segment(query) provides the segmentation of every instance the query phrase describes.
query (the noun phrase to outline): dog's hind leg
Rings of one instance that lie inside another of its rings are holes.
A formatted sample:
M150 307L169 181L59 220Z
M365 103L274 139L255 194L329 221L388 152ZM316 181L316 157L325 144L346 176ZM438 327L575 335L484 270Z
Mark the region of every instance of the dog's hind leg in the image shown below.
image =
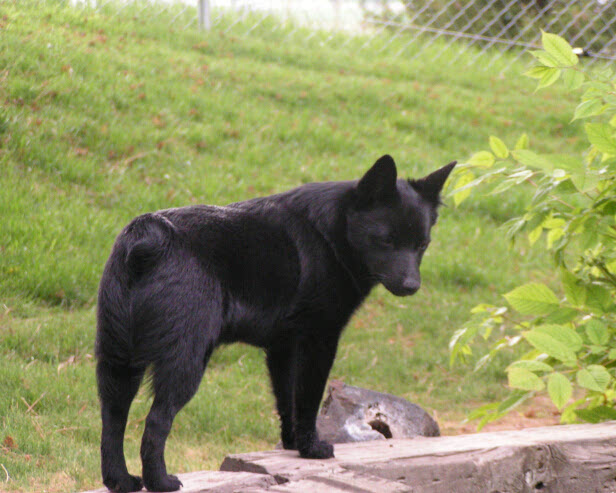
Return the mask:
M101 459L103 482L112 492L129 492L142 490L143 484L140 477L129 475L127 468L123 448L124 435L130 406L142 380L144 372L143 368L116 367L104 361L99 361L96 370L101 406L102 424Z
M167 473L164 455L165 444L176 415L193 396L197 390L213 348L212 344L203 356L167 359L154 364L153 375L154 400L146 421L141 447L141 456L143 467L143 480L147 489L151 491L162 492L178 490L182 485L181 481L176 477Z

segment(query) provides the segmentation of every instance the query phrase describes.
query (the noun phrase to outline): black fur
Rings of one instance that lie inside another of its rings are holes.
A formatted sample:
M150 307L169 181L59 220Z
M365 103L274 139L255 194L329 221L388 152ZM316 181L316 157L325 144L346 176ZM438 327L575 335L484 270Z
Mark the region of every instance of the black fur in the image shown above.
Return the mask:
M99 291L96 347L98 384L103 424L101 450L103 483L114 492L139 491L143 484L151 491L174 491L182 484L166 471L163 449L175 415L194 395L213 350L220 344L241 341L264 348L279 413L283 446L307 458L333 458L333 446L320 440L315 429L316 415L341 333L350 316L378 282L398 296L415 294L420 285L419 265L430 240L430 228L436 223L439 193L455 162L418 181L399 180L392 157L383 155L360 181L308 184L282 194L250 200L223 207L197 206L165 210L136 217L119 235L104 270ZM151 370L154 400L145 425L141 448L143 479L128 474L122 449L128 409L148 366Z

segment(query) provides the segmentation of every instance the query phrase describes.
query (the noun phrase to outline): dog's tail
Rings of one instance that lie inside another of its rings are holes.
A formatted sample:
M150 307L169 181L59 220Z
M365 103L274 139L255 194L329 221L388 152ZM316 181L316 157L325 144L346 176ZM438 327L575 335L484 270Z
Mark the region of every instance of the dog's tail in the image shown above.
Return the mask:
M176 234L176 229L170 221L160 214L153 213L140 216L133 220L118 236L104 270L98 293L96 356L123 366L129 364L132 351L133 332L131 316L131 288L135 282L152 270L170 250L170 245Z
M133 279L137 278L150 270L169 249L169 246L175 234L175 228L171 222L167 218L155 213L140 216L130 223L125 230L123 241L125 245L124 261L127 268Z

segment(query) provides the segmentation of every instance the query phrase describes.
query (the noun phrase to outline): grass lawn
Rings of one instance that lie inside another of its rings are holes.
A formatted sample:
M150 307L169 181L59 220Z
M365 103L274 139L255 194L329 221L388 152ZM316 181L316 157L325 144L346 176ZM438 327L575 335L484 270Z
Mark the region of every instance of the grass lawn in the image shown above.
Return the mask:
M356 179L383 153L394 155L402 175L418 177L454 159L462 160L486 146L489 135L498 135L511 145L526 131L537 149L550 152L577 143L574 126L567 126L575 101L559 91L534 94L534 83L518 75L524 67L516 63L505 78L466 63L463 56L456 65L447 65L447 54L433 62L430 49L439 52L439 42L419 57L392 56L405 41L401 38L380 52L376 43L360 50L363 40L337 37L323 44L302 34L289 36L264 22L248 36L182 29L169 24L174 8L156 16L152 7L126 7L119 16L111 5L98 12L67 7L63 2L0 2L0 470L0 491L67 491L98 487L100 424L94 374L93 348L97 283L116 234L133 217L146 211L198 203L222 204L281 191L309 181ZM545 258L519 248L510 250L498 225L522 209L527 190L512 190L507 197L472 197L460 209L444 208L423 263L421 292L411 298L397 298L378 287L345 331L331 377L356 385L403 396L419 404L445 422L461 420L468 410L503 394L503 375L491 369L475 375L462 368L449 369L448 340L477 302L499 302L500 294L529 279L546 280ZM271 448L278 440L278 426L261 351L237 344L216 351L198 394L177 417L166 450L170 472L217 468L225 454ZM139 472L139 442L150 399L143 389L130 411L126 447L130 471Z

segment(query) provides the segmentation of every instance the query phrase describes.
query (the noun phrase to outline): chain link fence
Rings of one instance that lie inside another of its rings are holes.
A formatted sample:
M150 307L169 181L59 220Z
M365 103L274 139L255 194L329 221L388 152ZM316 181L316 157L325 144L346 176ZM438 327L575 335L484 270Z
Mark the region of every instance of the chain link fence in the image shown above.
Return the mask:
M377 46L378 51L389 49L399 56L416 57L431 47L430 58L437 59L447 53L447 63L454 62L464 54L467 63L487 68L507 52L514 52L513 56L506 57L505 68L523 55L526 50L540 48L541 30L561 35L589 59L589 65L601 59L610 61L616 59L616 0L414 0L410 1L392 0L183 0L126 0L119 4L114 0L73 0L73 2L103 8L111 3L121 9L124 4L137 2L154 7L154 11L171 13L170 22L187 28L191 26L217 30L239 36L248 36L265 30L284 30L286 37L300 32L307 39L317 36L323 42L331 41L340 32L363 39L362 47Z

